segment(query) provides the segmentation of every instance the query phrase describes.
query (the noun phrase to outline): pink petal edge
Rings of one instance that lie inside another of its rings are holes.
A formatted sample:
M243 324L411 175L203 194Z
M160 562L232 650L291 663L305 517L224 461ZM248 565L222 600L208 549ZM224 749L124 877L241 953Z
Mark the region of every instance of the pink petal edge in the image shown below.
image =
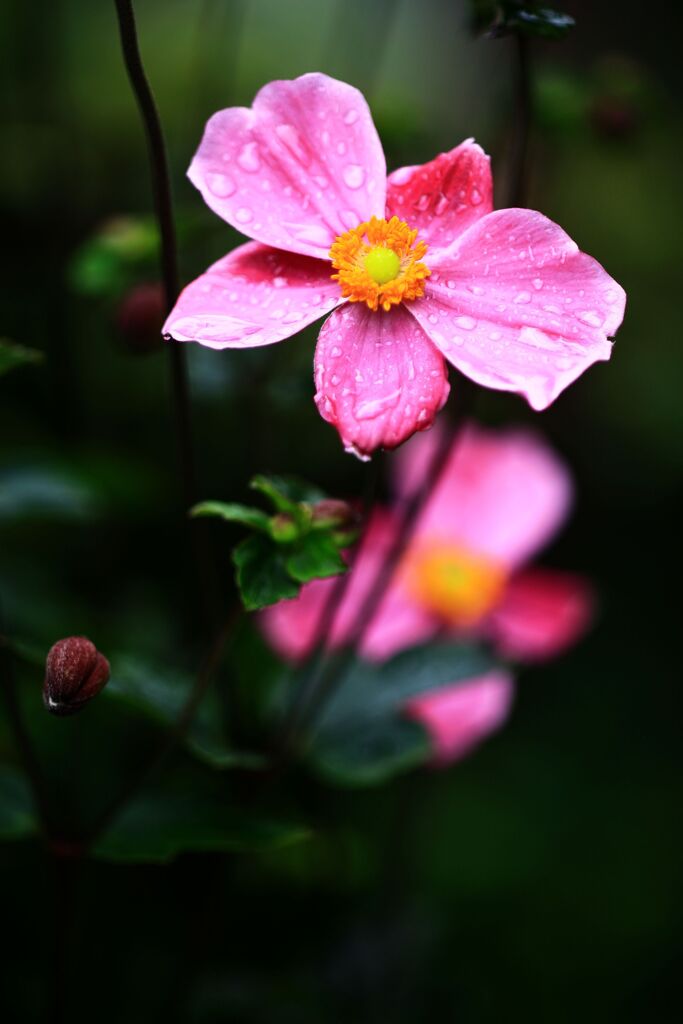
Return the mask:
M450 247L454 239L474 223L493 210L493 187L489 156L470 138L447 153L443 153L424 165L400 168L389 175L387 185L387 219L395 215L418 231L418 237L429 244L428 264L437 258L437 250Z
M543 410L594 362L610 359L612 347L609 339L622 323L626 294L597 261L582 252L560 227L533 210L507 209L488 214L468 228L448 250L439 250L423 298L409 305L410 311L449 361L472 380L490 388L517 392L525 396L534 410Z
M233 107L214 114L209 120L197 152L187 173L209 207L237 230L269 246L324 259L336 236L373 216L384 217L386 189L386 166L383 151L366 100L356 88L319 73L310 73L295 79L270 82L259 91L251 108Z
M425 505L417 527L416 542L422 540L456 544L493 559L509 571L523 564L552 538L567 518L574 497L571 477L564 463L540 436L525 430L486 430L472 423L454 441L439 483ZM437 442L432 433L411 440L397 456L395 462L395 486L398 494L405 494L417 486L431 450Z
M589 628L595 614L595 596L589 580L572 573L536 568L531 568L512 577L500 604L493 612L486 630L502 656L521 661L540 661L557 656L578 642Z
M291 336L321 317L343 301L336 283L330 280L329 264L309 257L288 253L252 242L239 247L216 263L183 290L165 323L163 333L178 341L195 341L214 349L255 347L272 344Z
M412 698L404 706L404 714L425 728L433 745L433 763L435 767L444 767L465 756L491 733L500 728L508 717L514 693L513 675L503 670L493 670L483 675L466 681L454 683Z
M395 448L415 432L429 427L446 400L450 389L442 356L403 306L396 306L389 312L373 312L362 304L348 304L332 313L321 330L315 353L316 404L323 418L335 426L347 451L366 459L378 447Z

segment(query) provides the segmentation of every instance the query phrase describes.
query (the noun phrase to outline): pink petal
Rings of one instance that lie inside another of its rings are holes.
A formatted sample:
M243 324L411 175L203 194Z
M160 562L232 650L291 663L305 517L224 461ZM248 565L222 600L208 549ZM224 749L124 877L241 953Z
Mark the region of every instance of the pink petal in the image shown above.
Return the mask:
M488 431L471 424L454 440L445 469L420 518L417 538L450 542L491 558L509 569L519 566L551 539L567 516L572 501L572 483L566 467L539 436L519 430ZM397 457L397 471L401 490L401 478L414 482L425 460L423 450L434 444L434 440L427 436L414 439Z
M258 92L252 108L228 108L212 116L188 173L210 208L241 232L270 246L317 257L326 257L336 236L373 216L385 216L386 168L382 148L366 101L358 90L323 74L313 73L291 80L271 82Z
M562 229L535 211L511 209L494 212L472 225L447 251L439 250L423 298L410 305L410 310L448 360L473 381L492 388L517 392L525 396L534 409L544 409L593 362L610 359L610 338L622 322L626 293L593 258L583 253Z
M403 306L396 306L389 312L373 312L362 304L348 304L332 314L322 327L315 353L316 402L321 415L338 429L346 449L362 456L367 455L379 447L394 448L413 434L430 426L449 393L446 367L440 354Z
M435 765L443 767L465 756L488 735L499 728L507 718L513 698L513 678L508 672L495 670L468 681L455 683L413 698L404 707L407 716L420 723L426 730L433 744Z
M421 166L404 167L389 175L387 191L387 218L395 215L419 231L419 238L430 245L429 264L437 249L448 248L456 237L493 209L493 194L490 159L473 140L467 140L454 149Z
M270 645L286 660L296 663L311 653L325 604L336 585L336 579L315 580L304 586L297 598L281 602L259 613L259 623ZM355 559L344 598L337 612L326 646L332 650L348 642L350 632L395 537L395 521L388 511L376 508ZM361 654L369 660L383 661L404 649L425 641L435 634L437 625L433 617L402 595L398 588L390 585L363 639Z
M274 343L292 335L322 316L342 301L337 284L330 280L330 264L309 257L287 253L251 242L239 247L216 263L183 290L163 329L164 333L179 341L196 341L213 349L255 347Z
M489 623L489 632L504 657L526 661L540 660L556 656L577 642L590 626L594 611L594 595L588 580L572 574L540 569L531 569L514 576L509 583L501 604L494 612Z

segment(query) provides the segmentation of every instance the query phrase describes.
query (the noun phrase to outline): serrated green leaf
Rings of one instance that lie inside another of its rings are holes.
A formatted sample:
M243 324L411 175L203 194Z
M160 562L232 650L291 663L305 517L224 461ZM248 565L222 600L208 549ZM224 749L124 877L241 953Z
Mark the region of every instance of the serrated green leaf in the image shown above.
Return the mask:
M142 792L127 805L94 847L93 854L98 858L115 861L167 863L180 853L192 851L263 851L302 841L309 837L310 831L304 826L258 810L252 803L244 808L235 805L229 789L221 784L221 777L211 776L205 771L189 770L185 766Z
M42 363L44 357L42 352L12 342L7 339L0 338L0 376L16 368L27 365Z
M29 786L25 778L19 770L9 765L1 765L0 770L0 839L5 840L22 839L38 833L38 826L34 806Z
M296 580L302 584L311 580L339 575L347 571L347 566L340 554L338 547L331 535L322 531L309 533L298 542L286 559L286 567L289 574Z
M264 532L269 532L270 517L260 509L236 503L227 503L216 501L205 501L194 506L190 511L190 515L194 517L209 516L218 517L231 522L239 523Z
M286 571L284 551L268 538L260 534L254 534L239 544L233 551L233 558L236 568L236 580L245 608L251 611L256 610L284 599L298 596L299 587Z
M430 745L421 726L402 719L402 707L410 697L483 674L493 667L493 657L478 648L457 644L433 644L405 651L380 667L357 660L348 671L341 685L326 707L312 736L308 756L314 770L330 781L349 786L375 785L424 762L430 757Z

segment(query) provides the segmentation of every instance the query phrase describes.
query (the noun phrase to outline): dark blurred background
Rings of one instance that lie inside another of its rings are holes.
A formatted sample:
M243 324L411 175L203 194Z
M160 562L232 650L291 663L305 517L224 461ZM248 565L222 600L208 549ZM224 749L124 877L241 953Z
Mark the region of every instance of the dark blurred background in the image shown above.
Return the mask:
M545 560L592 576L600 596L600 618L591 636L558 664L523 672L512 721L470 759L444 773L417 773L385 789L345 792L306 784L302 802L317 828L311 841L262 855L186 854L165 867L87 864L70 927L71 1020L231 1022L454 1021L667 1022L679 1020L677 956L682 933L679 547L683 345L681 341L681 16L675 4L566 1L578 24L564 42L532 44L535 106L528 204L556 220L626 288L630 300L612 360L594 367L540 418L513 396L482 394L476 412L487 423L532 423L547 434L575 471L578 495L575 517ZM82 0L2 5L4 138L0 177L5 262L0 335L45 353L44 362L0 378L0 590L14 635L44 651L60 636L85 632L106 652L127 651L191 670L205 640L179 523L182 510L163 349L140 355L141 338L121 331L122 303L132 287L158 278L144 137L121 61L113 3ZM220 107L250 103L260 85L317 69L358 85L369 99L391 167L421 162L473 135L492 155L496 186L504 184L513 109L513 42L473 37L466 0L138 0L141 48L163 119L172 166L183 278L187 281L240 240L203 203L184 175L208 116ZM258 470L296 472L345 497L362 491L365 468L342 452L335 432L320 420L312 402L311 365L316 329L274 348L230 354L189 347L201 496L245 501L248 476ZM8 1020L47 1020L54 878L37 842L19 840L0 849L5 946L1 1000ZM60 722L39 726L38 747L54 767L57 790L87 776L88 798L109 791L109 772L135 758L148 739L134 722L112 721L98 709L55 739ZM230 529L213 532L224 596L231 595ZM22 668L26 702L39 706L40 669ZM12 759L12 740L1 725L0 755Z

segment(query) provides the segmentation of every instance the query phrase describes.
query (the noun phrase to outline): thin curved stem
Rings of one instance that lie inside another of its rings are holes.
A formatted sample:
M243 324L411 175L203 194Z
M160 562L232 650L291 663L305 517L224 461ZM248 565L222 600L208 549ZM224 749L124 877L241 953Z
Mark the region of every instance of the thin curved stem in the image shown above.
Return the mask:
M326 660L311 687L311 697L299 718L294 736L295 740L309 730L344 681L357 652L361 647L378 609L407 548L413 539L424 506L441 479L449 464L449 455L470 414L473 389L463 384L463 393L454 427L443 431L432 454L421 483L397 510L399 519L395 540L382 563L370 589L352 621L343 651L337 656Z
M144 70L138 42L132 0L114 0L117 14L123 56L128 75L141 115L147 141L155 209L161 240L160 263L166 310L170 312L180 291L180 283L168 161L160 119L152 92ZM168 342L168 349L178 445L185 503L188 508L196 502L196 476L193 451L189 387L185 352L181 343Z

